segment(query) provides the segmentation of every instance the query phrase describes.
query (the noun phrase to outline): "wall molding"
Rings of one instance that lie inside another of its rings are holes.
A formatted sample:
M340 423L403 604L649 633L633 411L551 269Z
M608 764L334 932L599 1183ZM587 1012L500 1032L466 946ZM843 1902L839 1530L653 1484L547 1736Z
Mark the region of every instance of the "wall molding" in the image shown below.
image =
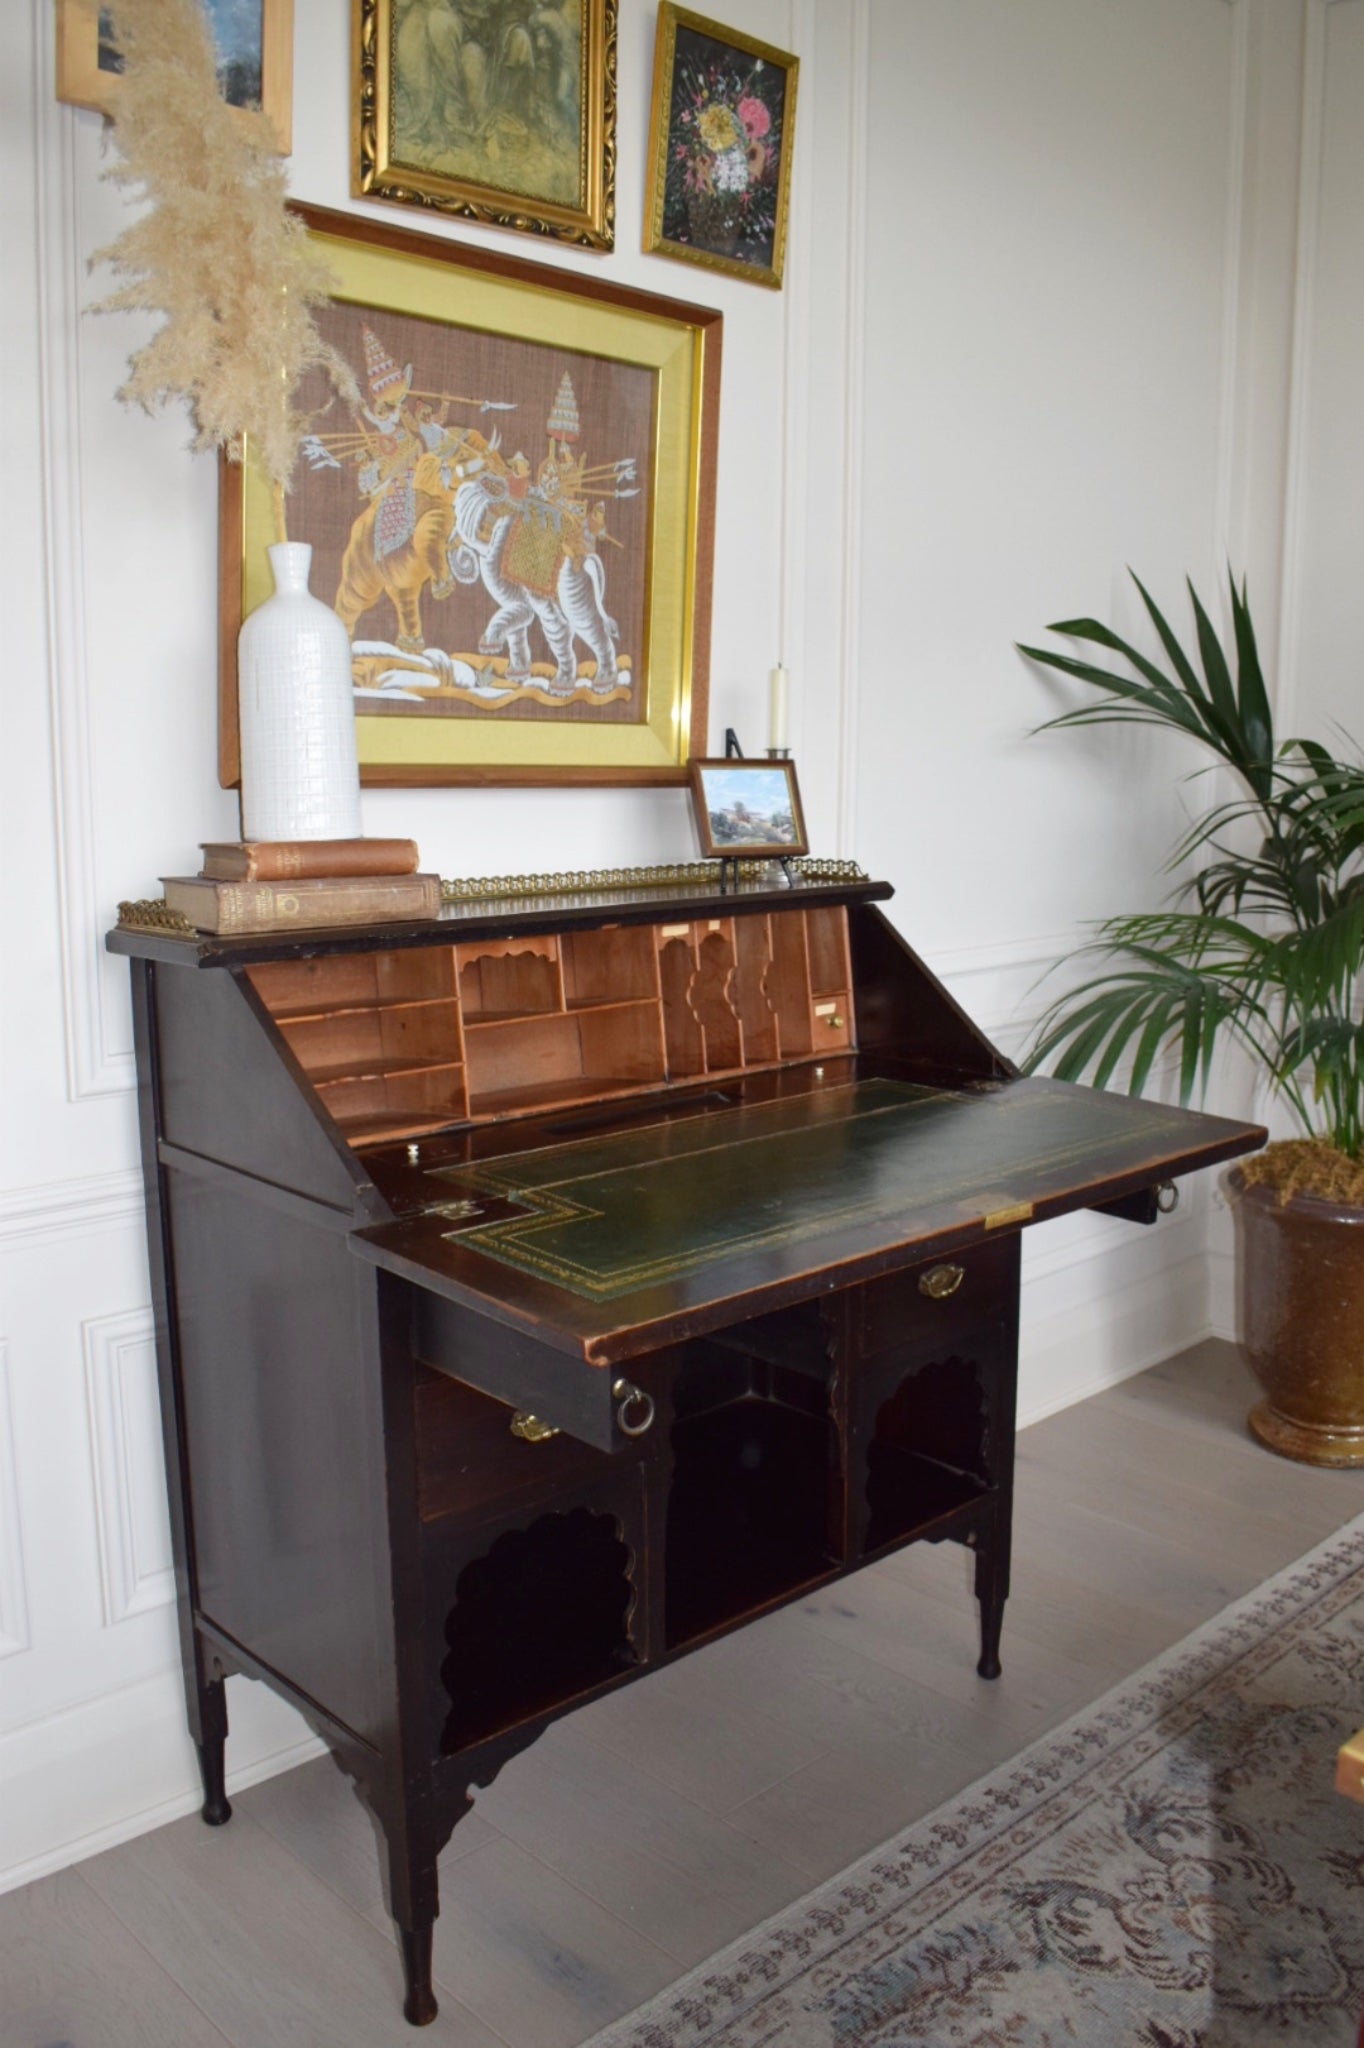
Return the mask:
M1053 963L1074 952L1088 941L1084 930L1071 929L1052 933L1029 934L946 951L938 950L925 960L938 978L948 983L1000 972L1044 971Z
M180 1670L168 1668L67 1705L0 1736L0 1779L6 1787L5 1830L0 1843L0 1894L201 1809L203 1794L186 1720ZM290 1706L267 1688L235 1677L228 1680L228 1790L239 1790L326 1753L323 1745Z
M1304 57L1288 431L1288 455L1282 544L1280 625L1276 667L1275 713L1280 733L1290 729L1297 703L1309 433L1312 403L1311 348L1316 322L1320 225L1325 168L1327 66L1330 12L1334 6L1350 4L1350 0L1307 0Z
M86 615L80 340L82 263L79 242L75 153L78 121L95 119L56 101L51 11L45 0L35 0L34 96L38 360L42 427L41 464L47 679L52 722L55 847L68 1099L77 1102L124 1091L134 1085L132 1050L113 1043L105 1010L99 937L105 922L97 880L92 729Z
M144 1217L144 1195L140 1172L128 1170L64 1181L34 1184L0 1192L0 1254L9 1246L22 1244L26 1247L102 1229L140 1224Z
M196 1785L193 1789L159 1801L106 1826L93 1830L9 1869L0 1871L0 1895L20 1888L178 1820L202 1812L203 1790ZM226 1788L230 1796L327 1754L326 1746L319 1737L309 1736L250 1765L226 1772Z
M1020 1431L1088 1397L1106 1390L1219 1333L1208 1311L1207 1260L1201 1249L1190 1257L1169 1263L1162 1271L1162 1294L1153 1306L1149 1277L1107 1289L1101 1306L1088 1302L1043 1318L1032 1309L1024 1332L1018 1424ZM1035 1395L1031 1389L1040 1379L1047 1382L1047 1392Z
M104 1624L110 1628L174 1600L174 1581L168 1522L164 1514L159 1433L147 1427L146 1415L157 1416L157 1400L153 1321L150 1308L92 1319L81 1325L91 1452L94 1502ZM138 1499L156 1503L157 1535L139 1527Z
M841 855L855 849L860 714L861 622L860 579L865 398L865 329L870 125L871 0L849 0L850 58L848 112L847 263L844 362L842 549L840 558L839 705L834 846Z
M1223 0L1233 8L1226 212L1223 270L1220 394L1214 497L1214 561L1244 560L1244 505L1237 523L1239 547L1233 555L1234 485L1237 463L1237 430L1242 317L1243 251L1249 122L1250 38L1250 0Z
M797 678L793 710L803 721L807 672L804 602L806 524L809 486L808 435L804 428L810 376L810 292L816 262L813 214L814 152L808 147L795 153L789 216L799 231L790 238L783 296L783 381L780 453L781 485L778 495L780 518L777 588L776 656ZM802 67L812 65L816 48L815 0L790 0L789 48L805 52Z
M28 1650L31 1644L23 1538L18 1495L18 1456L11 1395L8 1341L0 1338L0 1659Z
M1071 1212L1073 1231L1064 1242L1052 1248L1033 1248L1024 1237L1023 1285L1044 1281L1097 1260L1139 1256L1162 1268L1200 1256L1201 1247L1184 1242L1192 1235L1201 1235L1206 1223L1206 1205L1198 1184L1183 1183L1180 1203L1175 1213L1150 1226L1136 1225L1088 1211Z

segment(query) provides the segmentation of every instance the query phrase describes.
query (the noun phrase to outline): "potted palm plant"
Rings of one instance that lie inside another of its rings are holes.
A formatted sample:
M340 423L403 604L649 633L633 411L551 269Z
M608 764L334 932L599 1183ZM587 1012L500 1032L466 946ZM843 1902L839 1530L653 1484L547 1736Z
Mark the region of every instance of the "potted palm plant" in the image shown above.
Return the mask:
M1094 970L1050 1005L1039 1025L1027 1062L1104 1088L1120 1076L1133 1094L1145 1089L1158 1061L1177 1058L1182 1100L1207 1083L1216 1057L1229 1044L1240 1046L1293 1117L1299 1132L1235 1169L1229 1181L1237 1222L1243 1340L1266 1397L1249 1418L1255 1434L1275 1451L1306 1462L1336 1466L1364 1465L1364 815L1364 764L1309 740L1277 740L1245 591L1230 578L1231 634L1224 646L1191 583L1197 651L1187 652L1145 588L1134 578L1166 660L1155 662L1094 618L1061 621L1048 630L1120 658L1127 672L1045 648L1020 647L1027 658L1081 681L1099 693L1041 728L1135 721L1182 733L1231 768L1237 793L1212 807L1185 835L1168 864L1183 876L1168 907L1106 920L1084 951Z

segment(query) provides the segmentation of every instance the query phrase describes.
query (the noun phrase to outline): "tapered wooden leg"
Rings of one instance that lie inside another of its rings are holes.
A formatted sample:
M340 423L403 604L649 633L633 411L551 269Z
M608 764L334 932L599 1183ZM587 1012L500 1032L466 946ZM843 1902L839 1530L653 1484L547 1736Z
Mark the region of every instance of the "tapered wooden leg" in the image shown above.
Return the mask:
M432 1985L433 1931L439 1908L439 1890L436 1857L450 1831L448 1825L440 1834L428 1833L420 1842L413 1840L408 1814L397 1815L385 1828L387 1843L387 1900L399 1939L405 1979L404 2016L415 2027L431 2023L439 2009ZM472 1803L465 1796L462 1811L468 1811Z
M1004 1612L1009 1586L1009 1546L1007 1525L1003 1532L996 1531L981 1546L977 1553L975 1572L975 1591L980 1610L981 1652L977 1668L979 1675L988 1680L999 1678L1002 1669L999 1652Z
M232 1809L225 1792L225 1751L227 1724L225 1683L221 1679L204 1683L198 1687L198 1725L194 1732L204 1793L204 1802L201 1812L204 1822L211 1826L221 1826L231 1818Z
M413 1927L398 1926L405 1980L404 2018L413 2026L423 2026L433 2021L439 2011L432 1984L432 1963L434 1918L433 1914Z
M1013 1274L1009 1320L1002 1333L993 1369L982 1372L980 1382L984 1422L983 1447L985 1468L993 1493L993 1503L978 1537L974 1588L980 1609L981 1653L977 1668L980 1676L991 1681L1002 1674L999 1652L1004 1610L1010 1583L1016 1423L1018 1288L1018 1238L1014 1238L1011 1251Z

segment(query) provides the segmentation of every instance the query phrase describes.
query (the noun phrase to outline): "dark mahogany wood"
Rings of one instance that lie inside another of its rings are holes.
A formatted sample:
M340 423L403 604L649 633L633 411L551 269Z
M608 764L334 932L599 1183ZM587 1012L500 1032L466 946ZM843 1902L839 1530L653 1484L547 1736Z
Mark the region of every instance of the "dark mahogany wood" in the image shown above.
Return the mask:
M876 909L883 883L463 905L431 923L229 940L114 932L110 947L131 956L148 1236L187 1715L203 1771L206 1822L225 1823L226 1676L239 1672L271 1684L309 1720L378 1822L413 2025L435 2016L431 1961L440 1850L482 1786L559 1715L907 1542L954 1540L974 1551L982 1678L997 1678L1010 1563L1022 1226L1085 1205L1149 1222L1157 1184L1262 1143L1261 1130L1018 1076Z

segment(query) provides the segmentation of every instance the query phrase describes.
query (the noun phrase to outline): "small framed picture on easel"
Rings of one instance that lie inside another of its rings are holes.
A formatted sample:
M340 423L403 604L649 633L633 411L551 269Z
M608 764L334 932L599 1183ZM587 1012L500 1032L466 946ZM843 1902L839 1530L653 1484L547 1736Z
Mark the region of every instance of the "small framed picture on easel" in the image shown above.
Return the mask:
M700 758L690 764L691 785L697 829L703 857L733 860L746 858L783 860L808 852L808 842L793 762L786 759Z

